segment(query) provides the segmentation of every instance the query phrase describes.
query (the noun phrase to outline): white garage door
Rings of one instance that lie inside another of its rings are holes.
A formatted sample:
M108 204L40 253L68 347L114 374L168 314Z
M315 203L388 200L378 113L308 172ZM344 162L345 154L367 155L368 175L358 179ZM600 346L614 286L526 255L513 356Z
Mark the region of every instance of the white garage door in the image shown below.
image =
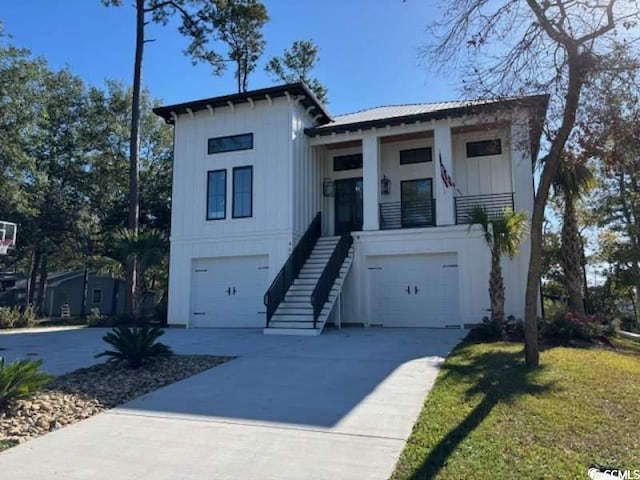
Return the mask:
M458 275L457 254L433 254L378 256L368 258L370 317L370 324L394 327L443 327L460 325L459 310Z
M196 259L192 262L192 270L191 319L190 327L264 327L266 316L263 298L267 288L268 274L268 256L264 256L254 256Z

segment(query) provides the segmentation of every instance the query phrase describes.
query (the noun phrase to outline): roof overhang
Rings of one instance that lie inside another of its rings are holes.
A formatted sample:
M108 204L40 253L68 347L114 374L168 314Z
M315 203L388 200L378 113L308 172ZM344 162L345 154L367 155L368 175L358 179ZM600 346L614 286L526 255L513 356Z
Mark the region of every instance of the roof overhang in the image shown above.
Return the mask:
M213 111L214 108L227 107L234 108L239 105L248 105L252 106L258 101L271 101L276 98L285 97L298 101L312 117L316 119L317 124L321 125L332 121L331 117L322 104L308 87L302 82L255 90L247 92L204 99L154 108L153 112L164 119L167 124L174 124L178 115L183 114L192 115L196 112L204 110Z

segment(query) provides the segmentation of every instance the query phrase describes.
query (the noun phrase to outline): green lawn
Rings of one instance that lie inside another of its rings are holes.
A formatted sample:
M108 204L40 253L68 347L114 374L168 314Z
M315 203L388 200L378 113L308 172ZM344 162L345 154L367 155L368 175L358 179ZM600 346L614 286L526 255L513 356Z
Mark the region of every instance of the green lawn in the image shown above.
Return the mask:
M445 363L433 389L426 400L423 409L391 479L518 478L587 478L587 469L594 464L625 469L640 469L640 344L616 339L617 351L598 348L584 349L555 347L544 350L541 355L541 369L531 372L524 367L522 345L502 343L486 344L463 344L454 351Z

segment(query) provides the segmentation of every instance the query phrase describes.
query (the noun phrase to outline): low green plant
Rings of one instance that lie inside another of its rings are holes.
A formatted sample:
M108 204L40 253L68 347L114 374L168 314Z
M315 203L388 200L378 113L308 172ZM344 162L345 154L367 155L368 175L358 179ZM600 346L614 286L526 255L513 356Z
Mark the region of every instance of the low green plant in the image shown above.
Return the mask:
M112 346L114 350L107 350L96 355L96 357L108 356L110 361L126 361L130 368L139 368L146 359L157 357L167 357L173 355L172 348L156 340L165 333L162 329L155 327L141 327L135 328L117 327L103 336L103 340L108 344Z
M0 329L16 328L20 321L21 314L18 308L14 307L0 307Z
M102 324L104 318L100 311L100 309L96 307L95 307L90 310L89 316L88 314L87 319L87 325L90 326L96 326Z
M17 400L27 398L31 396L42 389L42 387L51 381L53 377L45 372L41 371L42 360L34 360L28 359L18 360L6 365L4 358L0 357L0 411L9 408L14 405Z
M15 326L18 328L27 328L32 327L36 324L37 316L35 309L30 306L24 309L23 311L19 312L19 318Z

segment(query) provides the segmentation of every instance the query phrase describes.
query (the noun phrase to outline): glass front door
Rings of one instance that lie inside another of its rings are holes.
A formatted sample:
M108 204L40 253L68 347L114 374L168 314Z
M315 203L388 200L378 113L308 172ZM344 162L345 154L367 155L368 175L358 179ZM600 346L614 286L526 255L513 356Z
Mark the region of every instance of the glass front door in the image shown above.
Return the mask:
M335 180L335 235L340 235L354 231L361 231L363 224L363 185L362 178L350 178L352 179Z

